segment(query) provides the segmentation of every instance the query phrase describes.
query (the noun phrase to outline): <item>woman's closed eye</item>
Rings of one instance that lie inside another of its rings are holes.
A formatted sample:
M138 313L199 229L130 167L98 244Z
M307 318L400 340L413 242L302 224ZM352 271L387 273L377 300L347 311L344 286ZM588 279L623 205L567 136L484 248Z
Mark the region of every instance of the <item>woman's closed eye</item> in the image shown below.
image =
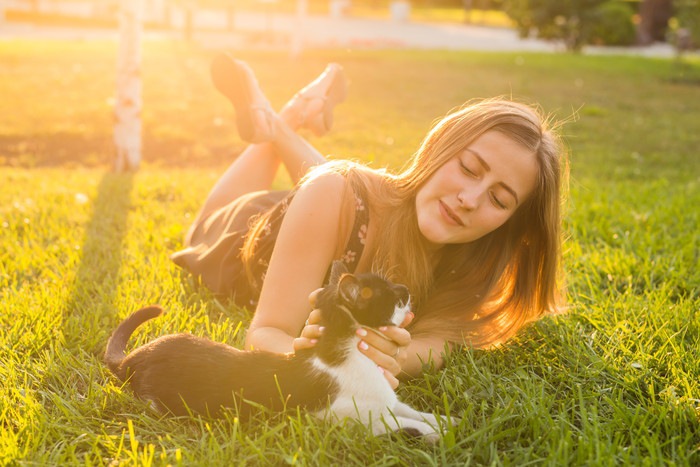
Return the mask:
M491 192L490 195L492 202L497 208L502 209L504 210L509 208L509 206L505 203L493 192Z
M472 169L466 165L462 162L460 162L461 170L466 174L472 177L478 177L478 175L477 171Z

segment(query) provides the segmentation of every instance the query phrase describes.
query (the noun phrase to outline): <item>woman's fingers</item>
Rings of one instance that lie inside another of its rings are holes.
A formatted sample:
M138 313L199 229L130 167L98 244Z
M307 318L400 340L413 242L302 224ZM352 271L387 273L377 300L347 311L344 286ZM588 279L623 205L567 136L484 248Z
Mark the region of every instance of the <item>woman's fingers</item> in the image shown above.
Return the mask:
M309 324L304 327L301 332L300 337L311 339L318 339L321 335L325 327L313 324Z
M358 328L357 334L361 339L358 347L362 353L369 357L375 363L394 376L398 375L407 360L407 348L411 341L410 333L404 329L394 326L379 328L383 335L364 328Z
M323 334L324 327L319 325L321 315L320 310L315 309L311 311L305 325L302 329L299 337L295 338L293 341L293 347L294 351L311 348L311 347L315 346L319 338Z
M317 340L304 337L298 337L293 340L293 349L295 353L300 350L307 349L311 348L315 346L317 342Z
M392 356L387 354L373 346L368 344L364 339L358 345L359 350L382 369L394 376L399 374L401 370L401 366L397 360Z
M411 341L411 336L409 332L405 329L399 327L393 326L383 327L379 328L379 330L387 338L395 343L400 347L404 347L409 345Z
M414 313L409 311L406 315L403 322L400 325L401 328L404 328L410 324L413 320L415 316L415 314Z
M317 297L319 293L319 292L323 290L323 288L318 288L310 293L308 298L312 308L315 308L316 304Z
M360 351L373 361L378 367L378 371L382 372L392 388L398 387L399 382L396 377L400 372L407 359L407 348L411 341L411 334L402 327L409 325L414 317L413 313L408 313L401 326L388 326L379 328L380 334L364 328L359 328L356 334L362 338L358 346ZM323 331L323 327L319 325L321 318L321 312L317 309L312 309L299 337L293 340L294 351L312 348L317 342ZM309 301L314 307L318 293L321 289L317 289L309 295Z
M324 327L316 325L308 325L303 328L301 333L299 337L293 340L293 347L294 351L311 348L311 347L315 346L318 341L318 338L323 334Z
M321 320L321 312L319 309L315 309L310 312L306 322L307 327L310 324L318 324Z
M393 375L387 371L384 370L380 368L383 372L383 374L386 379L394 391L399 385L399 380Z
M399 349L407 347L411 341L411 336L409 332L404 329L393 326L386 328L380 328L381 335L369 329L361 328L357 330L357 335L361 337L363 341L367 342L371 346L388 355L396 358Z

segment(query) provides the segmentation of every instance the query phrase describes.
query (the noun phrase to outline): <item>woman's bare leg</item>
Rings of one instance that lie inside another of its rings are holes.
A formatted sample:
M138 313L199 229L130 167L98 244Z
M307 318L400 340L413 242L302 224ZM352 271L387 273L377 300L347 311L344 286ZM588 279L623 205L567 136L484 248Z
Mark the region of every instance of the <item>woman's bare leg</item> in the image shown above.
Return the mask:
M327 162L324 156L295 132L303 125L318 134L328 131L328 116L332 117L333 106L345 98L346 85L341 66L334 64L329 65L323 73L289 101L276 116L270 109L267 100L258 86L252 71L247 65L234 59L218 57L214 61L218 68L213 76L214 82L218 89L234 103L241 96L239 91L243 85L256 103L253 116L257 125L267 129L269 124L275 128L269 141L248 146L228 168L215 184L208 196L198 216L204 216L245 194L270 188L281 162L285 167L295 185L311 167ZM236 113L249 110L236 108ZM254 128L251 134L259 134Z
M295 185L311 167L327 162L326 158L300 136L295 133L295 129L287 122L280 118L280 123L275 126L279 129L274 141L270 142L249 145L233 162L215 184L207 197L198 217L203 217L241 196L252 192L269 189L273 182L280 164L283 163Z

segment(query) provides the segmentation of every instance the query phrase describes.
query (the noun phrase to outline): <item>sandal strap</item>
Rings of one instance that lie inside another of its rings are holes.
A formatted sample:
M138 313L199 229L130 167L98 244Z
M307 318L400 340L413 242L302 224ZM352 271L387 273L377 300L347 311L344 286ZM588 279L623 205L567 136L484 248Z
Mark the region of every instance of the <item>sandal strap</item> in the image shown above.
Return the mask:
M305 124L307 117L307 104L311 101L319 98L322 102L322 107L327 102L327 96L315 95L307 95L302 92L297 92L294 97L300 99L305 103L301 107L299 114L298 122L301 127Z

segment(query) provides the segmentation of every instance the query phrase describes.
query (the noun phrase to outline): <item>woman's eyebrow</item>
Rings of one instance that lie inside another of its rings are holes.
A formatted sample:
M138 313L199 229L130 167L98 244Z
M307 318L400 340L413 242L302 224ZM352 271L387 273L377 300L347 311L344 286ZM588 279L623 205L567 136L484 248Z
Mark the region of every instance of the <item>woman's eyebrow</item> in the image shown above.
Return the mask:
M465 149L475 156L479 163L483 166L486 171L490 171L491 169L487 162L484 160L478 152L470 148ZM519 204L519 200L517 194L514 189L504 182L500 182L499 185L501 186L513 196L516 202L516 205Z
M484 168L486 171L490 171L491 169L490 167L477 151L474 150L470 148L465 149L473 154Z
M500 182L499 185L501 186L513 196L516 202L516 205L519 204L519 200L517 194L510 186L503 182Z

